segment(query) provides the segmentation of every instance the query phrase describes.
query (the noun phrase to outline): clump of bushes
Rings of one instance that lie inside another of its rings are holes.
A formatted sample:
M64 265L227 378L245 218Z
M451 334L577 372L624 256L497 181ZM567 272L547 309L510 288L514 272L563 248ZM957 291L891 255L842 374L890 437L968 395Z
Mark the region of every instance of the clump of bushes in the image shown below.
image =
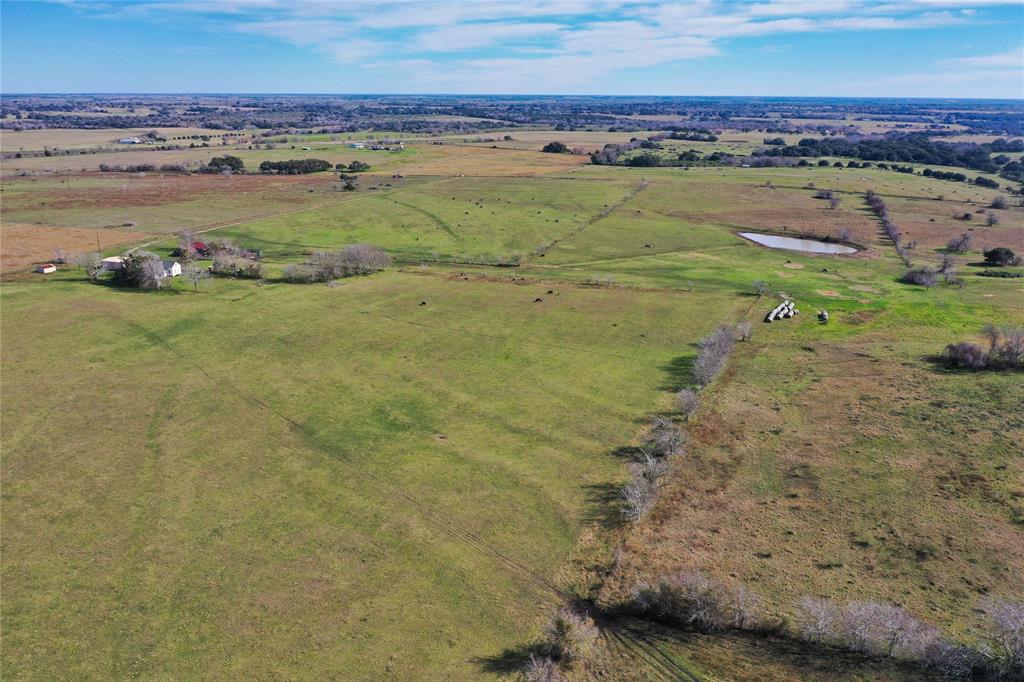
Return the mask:
M1004 247L997 247L984 252L984 257L986 264L1000 267L1016 265L1020 264L1021 260L1011 249Z
M327 161L319 159L297 159L299 160L275 161L263 161L259 167L260 171L266 173L289 174L306 174L331 170L333 167L331 163ZM351 164L349 169L352 170Z
M972 236L970 233L964 233L952 239L947 244L947 250L953 253L965 253L971 250Z
M258 279L263 277L263 267L260 261L227 251L215 251L210 271L214 275L242 278Z
M939 272L929 267L919 267L907 271L900 277L900 281L904 283L912 284L929 288L933 286L938 282Z
M662 579L653 585L642 584L635 590L630 606L633 611L662 623L681 628L706 632L728 629L760 629L764 624L759 597L744 586L727 584L698 571L685 571Z
M720 326L717 330L699 341L699 351L692 370L695 382L702 387L709 385L725 367L726 362L734 347L735 341L733 329L727 326Z
M544 146L541 151L548 153L566 153L570 151L568 146L559 141L553 141Z
M660 480L670 469L670 459L683 453L687 440L687 433L669 419L657 418L652 424L639 448L639 460L630 464L630 479L623 487L620 494L621 514L627 520L633 522L639 521L650 511L657 499L660 485Z
M550 656L555 660L569 667L588 658L594 651L599 633L592 619L587 615L568 607L561 607L545 628L545 644Z
M596 649L599 632L593 621L588 615L570 607L562 607L555 614L545 628L541 655L532 654L522 671L522 675L526 682L560 682L565 679L563 671L589 659Z
M988 324L981 330L989 345L987 351L977 344L969 342L963 342L947 345L941 357L948 366L976 371L986 369L998 369L1007 370L1024 368L1024 328L1018 328Z
M122 269L114 271L114 281L119 284L143 288L162 288L165 278L163 264L158 255L147 251L132 250L122 256Z
M284 272L284 279L293 282L325 282L339 278L369 274L385 269L391 262L390 256L376 246L365 244L353 244L335 252L320 251L313 254L304 263L289 265Z

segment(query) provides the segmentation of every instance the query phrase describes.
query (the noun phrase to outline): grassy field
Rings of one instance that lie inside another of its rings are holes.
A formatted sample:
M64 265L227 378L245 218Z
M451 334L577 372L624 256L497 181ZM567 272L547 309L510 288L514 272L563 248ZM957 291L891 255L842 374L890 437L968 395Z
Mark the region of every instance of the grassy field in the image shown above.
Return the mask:
M1020 597L1024 555L1020 542L1024 392L1018 375L949 373L929 360L949 342L973 337L984 322L1024 324L1024 283L977 277L978 246L1023 244L1024 208L1001 209L995 228L974 219L975 251L957 258L965 288L918 289L896 281L903 268L862 199L869 187L884 196L919 265L938 261L938 246L967 228L951 214L987 206L997 191L874 169L637 169L579 166L586 158L462 144L411 145L362 179L358 192L339 192L334 174L290 177L87 174L4 179L2 208L3 433L3 669L9 678L287 678L304 677L473 679L507 674L522 662L554 603L550 582L610 603L664 572L693 567L743 580L783 617L802 593L893 600L954 633L968 634L980 593ZM863 658L821 657L787 641L689 635L628 623L607 633L593 671L611 679L913 679L913 672ZM611 523L615 492L628 473L619 453L688 381L695 341L719 324L759 319L781 294L795 298L804 314L778 324L756 326L690 427L692 445L651 516L633 528ZM85 235L143 242L163 254L175 244L166 235L187 227L263 249L271 276L262 282L219 279L195 294L180 278L166 291L143 292L90 283L71 267L51 276L29 275L27 261L59 245L87 249ZM307 253L354 242L376 243L401 261L389 271L328 286L284 284L275 274ZM846 227L861 250L854 256L828 257L765 249L735 235L741 229L833 236ZM813 197L816 188L832 188L842 199L836 210ZM466 264L516 256L524 260L516 269ZM247 165L269 154L295 157L288 149L247 154ZM767 281L773 294L757 299L753 281ZM819 307L833 313L828 326L813 320Z

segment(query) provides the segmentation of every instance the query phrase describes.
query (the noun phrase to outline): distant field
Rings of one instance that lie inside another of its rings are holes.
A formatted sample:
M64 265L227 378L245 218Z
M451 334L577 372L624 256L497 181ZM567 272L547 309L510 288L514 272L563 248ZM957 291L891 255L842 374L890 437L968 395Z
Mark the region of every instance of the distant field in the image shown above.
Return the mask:
M5 153L24 151L41 151L46 147L62 149L74 149L100 147L116 148L128 146L116 144L117 139L139 136L156 129L173 144L172 137L199 135L208 135L217 140L230 131L189 127L187 128L127 128L97 129L46 129L17 131L8 129L0 130L0 150ZM256 131L246 131L247 134ZM51 161L57 161L51 156Z

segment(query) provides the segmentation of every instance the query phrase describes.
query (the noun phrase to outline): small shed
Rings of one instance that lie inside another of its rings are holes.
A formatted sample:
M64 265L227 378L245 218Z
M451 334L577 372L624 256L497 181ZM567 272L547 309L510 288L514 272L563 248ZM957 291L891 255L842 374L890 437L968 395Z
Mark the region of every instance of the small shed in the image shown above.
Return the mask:
M57 267L51 263L45 263L39 265L35 268L35 272L43 274L48 274L53 273L57 271Z
M161 261L164 273L164 277L173 277L182 275L182 270L180 262L171 260L164 260L166 261Z
M113 256L102 259L102 269L105 271L109 271L122 270L124 266L123 263L123 258L120 256Z

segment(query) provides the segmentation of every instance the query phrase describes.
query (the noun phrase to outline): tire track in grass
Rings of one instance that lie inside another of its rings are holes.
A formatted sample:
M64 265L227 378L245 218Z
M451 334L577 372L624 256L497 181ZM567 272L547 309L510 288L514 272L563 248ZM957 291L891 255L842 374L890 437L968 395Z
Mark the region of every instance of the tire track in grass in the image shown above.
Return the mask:
M558 238L547 244L542 253L546 253L556 246L572 236L578 234L599 221L608 216L634 198L644 189L649 185L645 179L641 179L637 186L617 202L605 208L596 215L586 220L577 227ZM523 258L521 262L524 264L530 262L533 257L541 254L535 252Z

